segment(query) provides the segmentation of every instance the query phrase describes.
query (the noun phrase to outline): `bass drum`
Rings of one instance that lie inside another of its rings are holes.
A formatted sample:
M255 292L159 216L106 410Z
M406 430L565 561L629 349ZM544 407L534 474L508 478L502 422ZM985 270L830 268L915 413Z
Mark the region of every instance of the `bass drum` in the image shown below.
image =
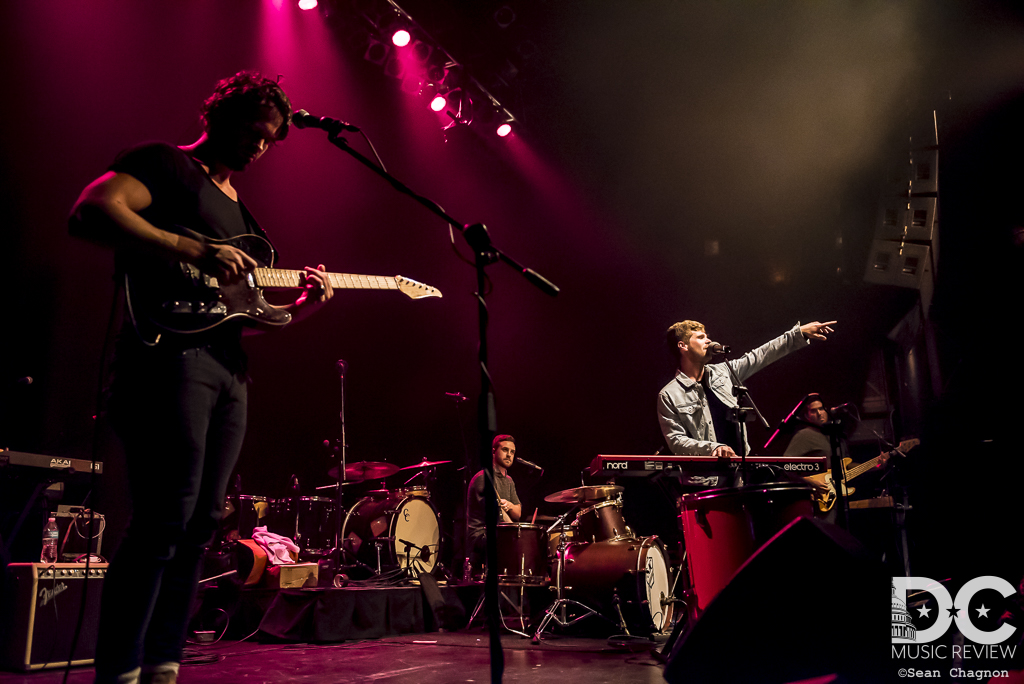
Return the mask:
M566 597L581 602L599 610L616 624L620 621L614 600L617 595L623 617L631 631L650 633L660 632L671 625L672 609L669 568L662 543L656 536L639 539L570 544L567 548L563 574L563 586ZM556 572L558 566L553 566L552 575Z
M354 557L376 570L379 562L380 569L408 569L414 576L422 572L431 572L435 567L440 551L440 530L438 513L430 501L422 497L406 495L402 492L377 491L359 501L347 513L342 530L343 545Z

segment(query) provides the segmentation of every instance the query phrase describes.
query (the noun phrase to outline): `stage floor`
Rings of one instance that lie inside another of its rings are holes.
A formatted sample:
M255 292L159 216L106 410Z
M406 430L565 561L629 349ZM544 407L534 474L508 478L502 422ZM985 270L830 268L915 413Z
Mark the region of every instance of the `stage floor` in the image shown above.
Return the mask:
M420 684L485 683L490 681L488 638L486 630L474 628L457 632L436 632L322 645L223 641L213 645L189 646L188 656L178 679L183 684L215 684L305 682L316 684L342 684L368 682L416 682ZM536 647L527 639L514 635L502 634L505 663L504 682L528 682L538 684L564 684L568 682L663 684L663 667L649 651L630 652L608 646L607 639L548 636ZM25 674L0 672L0 684L59 684L63 678L63 669ZM92 667L74 667L68 680L71 684L89 684L92 680Z

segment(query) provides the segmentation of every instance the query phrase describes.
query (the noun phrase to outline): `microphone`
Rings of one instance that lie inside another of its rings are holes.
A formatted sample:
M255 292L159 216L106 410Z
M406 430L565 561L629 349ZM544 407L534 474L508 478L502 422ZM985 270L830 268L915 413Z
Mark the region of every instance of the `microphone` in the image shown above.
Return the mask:
M406 546L406 553L408 556L408 548L414 548L419 552L419 556L424 562L429 562L431 555L429 547L425 545L421 546L407 540L399 538L398 541Z
M727 345L723 345L719 343L712 343L707 349L707 353L712 356L717 355L723 355L731 353L731 347Z
M527 460L519 458L516 458L515 462L517 462L521 464L532 468L541 471L542 475L544 470L542 467Z
M348 365L346 361L339 359L336 363L336 369L340 377L343 379L347 371L347 367Z
M334 133L344 131L358 132L361 130L352 124L327 117L318 117L308 113L305 109L300 109L292 114L291 120L295 127L300 129L311 128L315 128Z
M847 413L851 412L853 408L853 404L849 402L845 403L829 409L829 414L843 413Z

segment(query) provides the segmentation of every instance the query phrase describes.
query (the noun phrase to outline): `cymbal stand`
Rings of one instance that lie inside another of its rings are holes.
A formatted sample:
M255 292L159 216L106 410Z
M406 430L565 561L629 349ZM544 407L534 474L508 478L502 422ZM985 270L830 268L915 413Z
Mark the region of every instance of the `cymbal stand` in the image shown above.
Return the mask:
M575 507L559 518L547 529L547 535L559 525L559 542L556 554L558 561L556 567L556 600L546 611L544 616L532 638L532 644L539 644L543 633L552 621L565 628L593 615L599 615L598 611L580 602L564 597L563 577L565 556L569 545L567 541L564 520L575 511ZM567 606L573 605L583 610L583 614L568 620Z

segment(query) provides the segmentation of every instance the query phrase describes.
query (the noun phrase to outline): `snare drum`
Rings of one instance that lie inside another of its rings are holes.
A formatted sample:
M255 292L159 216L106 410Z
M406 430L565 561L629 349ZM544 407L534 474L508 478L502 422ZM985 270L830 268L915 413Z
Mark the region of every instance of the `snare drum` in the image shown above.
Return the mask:
M440 553L440 532L438 512L426 498L396 492L376 492L358 501L347 514L342 530L343 545L359 560L372 567L407 569L414 574L433 571Z
M680 501L682 525L691 585L697 597L696 607L700 612L728 584L737 570L764 544L791 521L801 516L813 516L812 501L813 487L800 483L776 483L770 484L711 490L683 496Z
M409 497L419 497L429 499L430 497L430 491L425 487L405 487L394 490L394 493Z
M571 544L567 549L563 573L563 586L566 597L589 603L615 622L620 622L615 600L618 596L618 607L631 630L648 633L659 632L671 624L672 608L669 568L663 545L655 535L644 539Z
M496 535L497 541L498 583L508 585L542 585L547 583L547 560L546 553L542 552L545 527L539 525L522 523L498 523Z
M576 516L575 523L577 540L585 542L614 541L634 538L632 532L626 524L622 514L623 503L621 498L610 499L581 510Z

